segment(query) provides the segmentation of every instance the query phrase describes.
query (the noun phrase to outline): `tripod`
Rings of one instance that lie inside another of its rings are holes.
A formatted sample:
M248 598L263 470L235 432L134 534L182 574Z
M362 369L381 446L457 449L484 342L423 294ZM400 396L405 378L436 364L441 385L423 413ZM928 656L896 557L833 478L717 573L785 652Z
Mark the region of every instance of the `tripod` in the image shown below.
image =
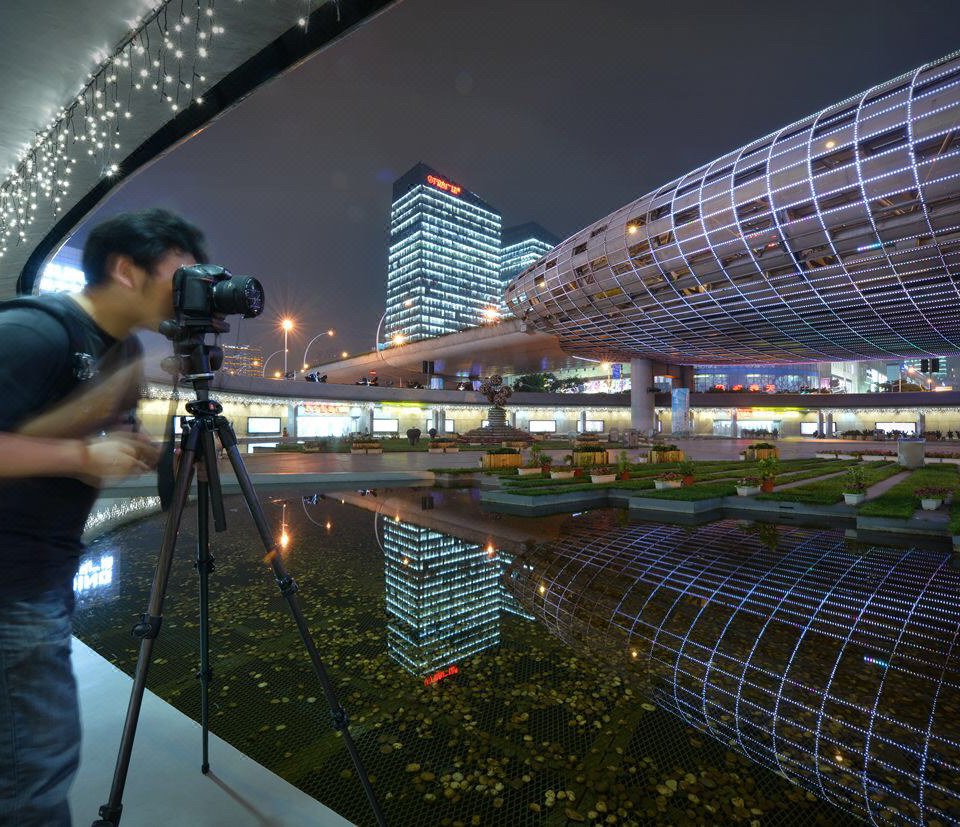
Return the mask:
M209 511L212 507L215 530L224 531L226 524L214 438L214 433L226 451L263 544L276 582L287 603L332 713L334 729L341 733L378 824L384 827L386 822L348 727L348 716L339 701L310 633L296 597L297 585L286 569L239 451L236 436L219 403L209 397L209 383L213 376L209 370L211 346L196 344L195 356L206 371L186 375L193 383L197 398L186 406L191 416L184 419L181 441L181 455L174 481L172 502L166 523L159 557L146 611L132 630L141 641L134 679L108 802L99 809L100 819L93 822L94 827L118 827L122 811L122 796L127 775L153 647L162 623L162 607L168 583L179 526L193 477L196 472L198 511L197 567L200 583L200 669L197 675L201 683L202 773L209 772L208 738L209 684L213 674L209 664L208 580L214 561L209 552ZM188 365L190 358L181 356Z

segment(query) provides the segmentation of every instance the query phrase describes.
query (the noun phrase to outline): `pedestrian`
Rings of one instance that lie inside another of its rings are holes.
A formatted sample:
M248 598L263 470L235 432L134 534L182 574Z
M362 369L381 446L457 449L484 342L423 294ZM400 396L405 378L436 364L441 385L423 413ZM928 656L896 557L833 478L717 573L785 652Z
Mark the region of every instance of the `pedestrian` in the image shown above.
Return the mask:
M66 827L71 824L67 795L79 762L80 735L77 690L70 662L73 580L83 548L80 536L102 481L147 471L157 463L157 447L136 431L135 406L138 397L141 347L132 334L135 329L153 329L173 315L172 278L179 267L205 261L202 233L171 212L157 209L117 215L92 229L82 251L86 285L81 293L16 299L0 307L0 535L4 557L0 588L0 824L22 827Z

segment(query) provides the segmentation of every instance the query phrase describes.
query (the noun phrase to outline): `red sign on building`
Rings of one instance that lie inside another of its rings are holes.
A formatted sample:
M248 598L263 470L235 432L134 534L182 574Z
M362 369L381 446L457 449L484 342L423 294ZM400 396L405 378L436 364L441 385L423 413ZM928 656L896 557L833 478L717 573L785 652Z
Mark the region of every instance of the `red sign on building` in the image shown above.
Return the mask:
M448 192L453 195L459 196L463 188L432 174L427 176L427 182L433 186L443 191Z

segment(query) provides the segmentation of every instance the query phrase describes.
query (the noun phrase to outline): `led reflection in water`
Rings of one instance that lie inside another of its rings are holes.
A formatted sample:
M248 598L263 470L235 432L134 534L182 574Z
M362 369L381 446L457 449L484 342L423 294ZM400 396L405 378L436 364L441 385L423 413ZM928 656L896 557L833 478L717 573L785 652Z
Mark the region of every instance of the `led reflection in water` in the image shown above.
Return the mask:
M611 531L582 532L520 555L507 580L520 598L553 632L569 644L602 657L647 680L658 702L690 724L828 801L874 823L957 823L960 813L960 679L956 638L960 632L960 572L949 567L946 553L870 547L868 554L851 553L840 534L782 527L775 542L725 521L694 529L672 526L636 525Z

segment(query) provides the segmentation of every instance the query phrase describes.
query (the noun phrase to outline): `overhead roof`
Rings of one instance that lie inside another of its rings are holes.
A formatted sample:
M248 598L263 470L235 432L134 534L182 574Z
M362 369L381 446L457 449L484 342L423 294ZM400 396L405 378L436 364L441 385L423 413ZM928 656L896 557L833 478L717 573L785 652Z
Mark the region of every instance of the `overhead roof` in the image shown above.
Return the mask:
M197 0L184 6L171 0L5 0L0 15L0 114L0 298L32 290L39 267L67 234L126 177L199 129L251 91L396 0L273 0L269 3L219 3Z

